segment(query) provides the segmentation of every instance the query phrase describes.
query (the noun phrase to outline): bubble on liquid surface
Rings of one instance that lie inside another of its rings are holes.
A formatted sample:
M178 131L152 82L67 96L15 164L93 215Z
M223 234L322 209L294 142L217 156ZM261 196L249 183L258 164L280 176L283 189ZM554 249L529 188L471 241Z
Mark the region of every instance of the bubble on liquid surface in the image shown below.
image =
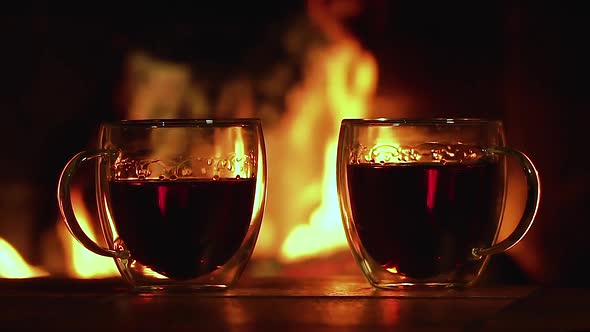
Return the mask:
M191 167L185 166L183 167L181 167L180 172L181 176L191 176L193 171Z
M216 180L214 181L219 180L220 176L219 178L219 174L218 176L217 174L213 176L213 180Z
M165 176L163 175L161 175L157 178L160 180L164 180L165 178Z
M431 159L444 164L451 162L456 162L460 163L478 160L486 156L485 149L477 146L459 143L460 144L449 144L449 145L434 143L427 143L423 145L429 150Z
M404 147L397 144L375 144L372 148L368 150L368 153L364 158L365 160L369 159L371 163L378 163L383 164L388 163L417 161L421 159L421 154L413 148L409 147ZM367 149L364 148L359 151L367 152Z
M235 178L239 180L241 177L240 175L236 175L236 177Z
M376 144L370 148L362 145L354 146L351 150L349 161L354 164L364 163L379 164L425 162L434 162L443 164L452 163L456 163L473 162L485 157L490 157L484 148L478 146L460 143L448 144L433 142L429 142L413 146L405 146L397 144Z
M170 176L170 180L172 180L173 181L178 179L178 176L174 174Z

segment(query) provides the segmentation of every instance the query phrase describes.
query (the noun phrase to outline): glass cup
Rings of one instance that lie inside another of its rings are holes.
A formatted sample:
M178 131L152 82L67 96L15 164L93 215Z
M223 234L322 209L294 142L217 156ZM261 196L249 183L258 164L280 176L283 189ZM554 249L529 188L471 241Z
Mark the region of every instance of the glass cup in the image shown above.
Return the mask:
M137 290L204 289L224 289L234 284L244 269L253 251L261 225L266 193L266 161L264 140L260 121L256 119L214 120L192 120L148 120L105 123L100 126L98 150L80 152L67 163L60 177L58 189L58 200L63 219L72 235L89 250L100 255L114 258L118 270L127 282ZM73 211L70 193L72 179L80 166L91 159L97 159L96 194L100 222L108 248L102 247L90 239L81 228Z
M346 119L341 122L337 161L337 183L344 228L350 248L362 272L371 285L378 288L397 289L407 286L438 287L456 287L472 285L482 273L490 255L504 252L518 243L532 225L540 200L540 185L538 173L529 158L521 152L506 146L502 122L471 119L396 120L392 119ZM506 196L506 156L516 157L525 172L528 192L525 210L515 230L503 241L497 242Z

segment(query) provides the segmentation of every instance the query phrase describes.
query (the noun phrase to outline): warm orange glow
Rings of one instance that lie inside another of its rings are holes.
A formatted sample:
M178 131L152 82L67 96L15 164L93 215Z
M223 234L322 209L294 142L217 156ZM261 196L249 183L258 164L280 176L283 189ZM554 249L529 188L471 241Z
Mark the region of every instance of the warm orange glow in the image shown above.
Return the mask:
M61 221L58 225L58 233L64 246L68 272L69 275L74 278L103 278L117 276L119 275L113 259L96 255L85 248L73 238ZM81 227L84 231L92 240L97 241L97 237L91 226L91 215L85 205L81 191L72 187L71 197L75 215Z
M286 262L306 257L312 256L320 252L325 253L330 253L343 247L347 244L340 218L336 188L335 165L335 160L329 157L335 156L336 150L336 146L332 143L326 150L325 159L322 189L321 195L322 205L312 212L309 223L297 225L286 240L282 248L282 256Z
M340 123L343 118L358 118L367 117L369 104L376 86L377 66L373 57L367 53L352 39L342 39L313 54L313 62L307 73L305 81L291 104L292 118L288 119L290 126L285 132L289 135L287 147L286 161L296 164L306 159L321 156L322 162L305 170L292 168L282 160L282 176L291 180L286 184L291 187L282 191L285 196L280 203L284 206L295 203L295 208L304 209L282 218L298 218L283 221L295 224L282 245L280 256L285 263L320 254L326 254L345 248L347 244L342 225L338 202L336 186L336 161L337 141ZM297 219L307 216L306 220Z
M46 276L48 273L42 269L31 266L25 261L14 247L7 241L0 237L0 278L29 278Z
M249 175L245 173L246 169L245 167L246 159L242 130L241 128L236 128L235 133L236 137L234 145L234 159L233 164L229 167L234 167L233 172L234 177L246 177Z
M338 204L336 185L336 151L340 123L343 118L361 118L369 116L369 107L373 102L377 81L377 64L375 58L361 47L354 37L350 35L334 15L326 2L318 1L306 1L308 13L311 19L329 40L326 44L313 47L307 50L303 78L285 97L286 108L277 125L265 129L268 161L268 195L263 224L255 252L258 257L272 257L284 262L291 262L314 256L329 254L347 247Z

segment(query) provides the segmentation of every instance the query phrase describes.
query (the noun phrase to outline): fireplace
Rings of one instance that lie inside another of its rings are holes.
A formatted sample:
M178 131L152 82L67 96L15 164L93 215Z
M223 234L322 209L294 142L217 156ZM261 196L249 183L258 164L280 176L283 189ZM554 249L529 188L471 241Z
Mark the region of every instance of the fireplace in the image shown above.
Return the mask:
M263 122L269 157L269 189L264 221L249 273L260 276L287 273L301 275L357 273L342 230L335 189L335 148L340 119L354 117L487 117L506 121L510 141L532 151L543 164L546 152L517 131L527 119L516 110L522 107L543 105L544 99L524 100L517 79L528 85L533 80L522 66L534 50L518 45L534 27L533 16L516 5L497 4L489 8L440 4L426 10L418 5L384 1L312 0L269 5L241 4L231 8L190 9L196 15L187 20L173 17L106 20L73 18L59 20L39 15L9 22L20 29L15 39L37 41L20 47L24 57L16 53L10 59L19 66L10 69L8 77L31 77L30 81L14 79L22 100L14 105L26 111L9 115L8 121L33 120L23 147L11 145L6 152L14 160L4 171L3 209L0 224L0 278L44 276L75 278L104 278L118 275L113 262L82 249L67 232L56 214L55 187L60 169L74 152L93 146L92 138L100 121L123 118L218 117L260 117ZM95 234L99 234L91 189L81 179L74 197L77 214ZM509 185L508 218L500 236L507 235L518 218L525 189L516 170ZM538 256L522 254L516 259L529 273L542 274ZM550 123L549 109L537 115L544 125ZM21 132L8 128L4 142ZM81 176L92 177L92 169Z
M337 255L339 261L352 265L341 223L336 193L335 174L336 144L340 119L347 117L368 117L374 102L377 79L377 64L375 59L339 21L359 14L358 3L335 5L325 2L311 1L292 8L299 9L280 23L285 27L276 37L285 49L273 62L253 72L239 67L235 73L218 73L224 80L211 88L211 74L199 72L202 67L187 60L194 51L189 46L168 45L169 50L147 44L129 49L124 56L121 76L115 88L121 118L134 119L158 118L261 117L264 123L269 167L269 187L264 223L253 258L256 274L276 273L275 267L323 255ZM60 221L56 220L46 232L40 244L43 254L37 266L29 267L7 240L2 241L3 251L10 254L6 264L17 264L20 268L6 268L6 277L24 277L62 274L76 278L98 278L116 276L118 272L110 259L98 257L81 247L68 233ZM101 239L91 188L81 180L72 196L77 216L96 241ZM181 56L161 54L170 51L189 53ZM91 178L93 174L89 171L82 177ZM402 116L393 110L392 116Z

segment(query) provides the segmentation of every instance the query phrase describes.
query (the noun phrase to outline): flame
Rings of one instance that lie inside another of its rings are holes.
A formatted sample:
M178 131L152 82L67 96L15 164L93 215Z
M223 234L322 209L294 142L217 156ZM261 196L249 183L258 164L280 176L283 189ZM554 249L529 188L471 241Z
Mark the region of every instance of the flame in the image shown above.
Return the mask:
M88 250L75 240L68 231L61 221L58 225L58 234L64 246L68 270L68 274L74 278L105 278L119 275L113 259L96 255ZM97 242L97 237L90 223L91 219L90 214L84 202L81 190L76 188L72 188L71 196L74 212L81 227L84 231L93 241Z
M236 128L235 132L236 136L234 147L234 153L235 155L233 168L234 166L233 175L236 177L245 177L248 175L244 173L246 170L245 166L246 158L243 137L241 128Z
M41 269L30 265L25 261L14 247L7 241L0 237L0 278L30 278L46 276L48 273Z
M336 155L336 143L332 141L326 149L322 191L322 203L319 208L312 212L310 219L308 224L302 224L295 227L286 240L282 248L282 256L287 262L314 255L320 252L327 253L340 249L346 245L346 241L342 225L341 225L336 187L336 164L334 158L329 158Z
M356 41L346 38L337 42L318 53L314 54L315 65L308 74L299 95L300 108L292 121L292 127L289 131L291 144L296 147L295 151L300 151L299 158L305 158L320 151L324 151L323 171L319 189L317 181L304 188L293 189L293 192L299 191L303 192L303 201L320 201L319 206L310 213L308 221L298 225L290 232L282 246L281 257L283 261L289 262L319 254L329 253L344 248L347 244L341 221L336 185L336 156L339 125L342 118L362 118L368 116L368 107L375 89L377 76L377 65L375 59L361 48ZM313 122L319 120L323 133L316 133L326 135L323 147L306 136L310 136L309 128L314 128ZM315 113L325 111L329 116L320 116ZM291 197L287 197L287 204Z

